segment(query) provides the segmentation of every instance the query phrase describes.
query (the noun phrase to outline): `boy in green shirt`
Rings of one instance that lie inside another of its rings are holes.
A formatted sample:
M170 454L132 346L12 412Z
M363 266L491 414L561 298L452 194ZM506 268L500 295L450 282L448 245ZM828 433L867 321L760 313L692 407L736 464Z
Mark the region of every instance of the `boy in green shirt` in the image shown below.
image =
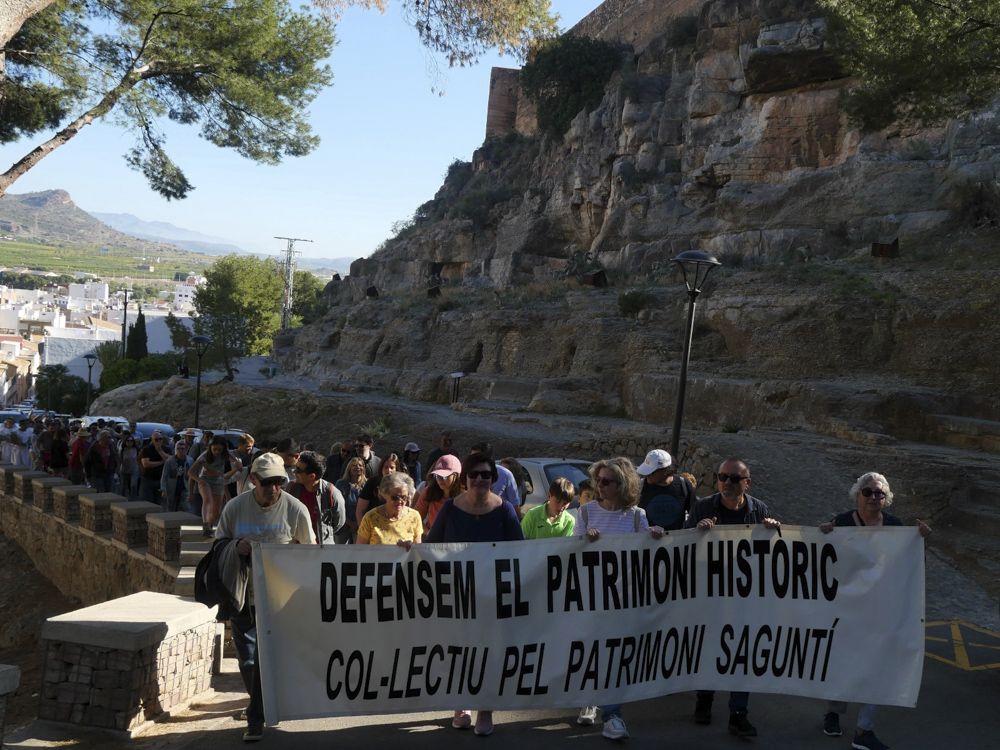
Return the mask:
M521 524L525 539L537 539L573 536L576 520L566 511L574 496L574 485L567 479L560 477L553 480L549 487L547 502L533 508L525 514Z

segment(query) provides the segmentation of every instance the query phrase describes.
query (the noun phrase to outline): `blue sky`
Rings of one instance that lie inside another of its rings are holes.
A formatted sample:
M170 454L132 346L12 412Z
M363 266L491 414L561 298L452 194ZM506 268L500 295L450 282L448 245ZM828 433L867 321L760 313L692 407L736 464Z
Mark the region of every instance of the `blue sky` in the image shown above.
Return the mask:
M312 257L360 257L370 254L390 233L393 222L410 217L416 207L434 195L449 164L457 158L468 160L483 140L491 66L517 67L514 58L491 55L472 68L451 70L442 64L439 77L432 72L432 59L393 6L385 15L355 9L347 12L337 28L338 44L331 59L335 83L313 102L311 122L323 143L311 155L273 167L261 166L199 140L192 128L167 127L168 151L197 188L185 200L168 202L150 190L141 175L127 168L122 157L132 144L131 135L102 122L90 126L15 183L10 192L21 193L60 188L68 191L77 205L90 211L128 213L147 221L161 221L238 242L250 250L278 253L285 247L274 235L312 238L313 244L301 243L295 248ZM568 28L597 6L600 0L552 0L562 28ZM43 138L0 147L0 164L10 165Z

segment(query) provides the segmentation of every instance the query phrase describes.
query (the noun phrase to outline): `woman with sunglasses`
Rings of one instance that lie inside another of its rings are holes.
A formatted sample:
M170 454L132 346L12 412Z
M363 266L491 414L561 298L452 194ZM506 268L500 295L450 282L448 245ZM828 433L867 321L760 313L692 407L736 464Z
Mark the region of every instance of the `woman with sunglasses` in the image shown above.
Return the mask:
M494 459L483 454L471 453L462 463L461 483L465 490L452 499L444 502L430 531L425 538L425 542L484 542L519 541L524 539L516 510L511 504L492 492L491 487L499 476ZM493 733L492 710L479 709L473 730L477 736L487 736ZM471 710L456 710L451 725L457 729L468 729L472 724Z
M851 488L849 496L855 507L837 515L831 520L820 525L819 530L824 533L830 533L837 527L873 527L877 528L904 525L899 518L885 511L893 502L893 495L887 479L877 472L867 472L857 479ZM874 733L874 722L877 706L864 703L859 709L856 730L851 747L857 750L886 750L888 746L881 742ZM826 736L841 737L840 714L847 710L847 702L829 701L822 728ZM917 518L917 526L921 537L925 537L932 531L927 524Z
M625 457L616 457L592 463L589 471L597 496L597 501L580 507L576 531L582 531L589 541L596 541L604 534L650 533L656 540L663 536L663 529L657 526L650 526L644 510L638 506L640 491L640 478L631 460ZM603 722L602 735L607 739L620 740L630 737L622 716L622 704L610 704L599 707ZM598 706L585 706L580 709L577 719L578 725L589 726L595 724L598 712Z
M414 493L414 481L405 473L400 471L391 473L382 478L378 491L383 503L366 513L362 520L357 533L357 544L398 544L408 549L410 544L420 542L423 532L423 526L419 513L408 505Z

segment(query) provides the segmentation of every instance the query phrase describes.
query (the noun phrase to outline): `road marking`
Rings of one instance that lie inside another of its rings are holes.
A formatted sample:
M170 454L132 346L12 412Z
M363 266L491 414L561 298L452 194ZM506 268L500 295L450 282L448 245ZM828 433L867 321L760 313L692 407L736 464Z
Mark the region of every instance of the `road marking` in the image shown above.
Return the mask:
M1000 633L960 620L944 620L925 623L925 640L930 647L925 651L926 656L964 671L977 671L1000 669L1000 661L995 661L996 656L993 652L1000 651Z

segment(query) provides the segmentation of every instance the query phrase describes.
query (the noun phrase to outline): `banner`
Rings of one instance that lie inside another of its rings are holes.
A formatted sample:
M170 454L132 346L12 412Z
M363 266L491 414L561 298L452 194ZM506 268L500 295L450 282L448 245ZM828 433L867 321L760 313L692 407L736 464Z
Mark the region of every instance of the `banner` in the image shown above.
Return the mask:
M253 545L253 575L266 722L316 717L470 708L509 709L572 707L634 701L694 689L739 690L914 707L919 690L923 666L924 548L915 528L839 529L825 535L812 528L784 527L781 532L755 527L673 532L659 541L643 534L501 543L415 545L409 553L395 546Z

